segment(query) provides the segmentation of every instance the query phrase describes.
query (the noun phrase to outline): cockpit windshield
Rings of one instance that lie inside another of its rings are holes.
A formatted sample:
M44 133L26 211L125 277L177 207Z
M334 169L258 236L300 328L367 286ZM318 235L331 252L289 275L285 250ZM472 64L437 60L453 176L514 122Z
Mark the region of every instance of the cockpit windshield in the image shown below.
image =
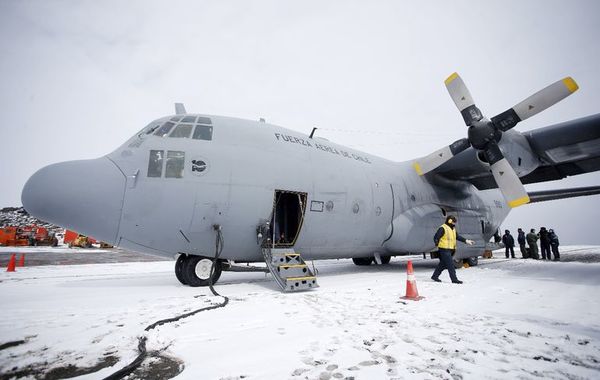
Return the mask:
M190 136L194 139L211 141L212 137L213 128L211 119L207 117L187 115L188 116L178 116L172 117L161 125L157 125L149 129L146 133L149 134L153 133L156 136L174 138L190 138Z

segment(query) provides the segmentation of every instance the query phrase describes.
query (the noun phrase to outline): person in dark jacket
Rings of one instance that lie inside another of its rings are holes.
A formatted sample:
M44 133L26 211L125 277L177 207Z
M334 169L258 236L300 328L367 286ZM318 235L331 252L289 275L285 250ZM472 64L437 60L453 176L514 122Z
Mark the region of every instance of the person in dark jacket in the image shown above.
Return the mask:
M502 237L502 242L505 246L505 254L506 258L509 258L509 251L510 249L511 257L515 259L514 246L514 239L509 230L505 230L505 234Z
M526 235L526 240L529 246L529 249L530 257L534 259L539 260L539 255L538 250L537 241L540 237L535 233L535 229L531 229L530 231L531 232Z
M473 240L466 239L457 233L455 226L457 221L456 216L448 215L444 224L438 228L434 237L434 242L438 248L439 259L439 263L434 272L431 278L437 282L441 282L439 276L445 268L448 270L452 283L460 284L464 283L457 278L452 256L454 256L456 249L456 244L457 240L470 245L474 244Z
M518 228L518 235L517 239L522 256L523 260L529 257L526 246L526 240L524 231L520 228Z
M557 235L556 234L553 230L554 229L550 229L548 232L548 236L550 241L550 245L553 255L554 253L554 257L553 261L560 261L560 256L558 248L559 244L559 240Z
M550 240L548 236L548 232L546 228L541 226L539 234L542 260L547 260L545 259L551 260L550 245Z

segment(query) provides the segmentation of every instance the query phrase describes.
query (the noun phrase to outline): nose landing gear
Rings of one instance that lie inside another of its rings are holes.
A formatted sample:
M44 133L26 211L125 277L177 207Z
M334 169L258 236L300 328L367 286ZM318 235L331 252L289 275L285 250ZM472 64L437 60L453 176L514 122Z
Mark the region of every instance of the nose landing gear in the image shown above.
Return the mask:
M213 259L200 256L181 254L177 259L175 266L175 274L177 278L182 284L194 287L207 286L211 283L215 284L219 279L223 269L222 262L219 260L215 262L214 269L214 273L212 273L212 282L211 279L211 271L213 263Z

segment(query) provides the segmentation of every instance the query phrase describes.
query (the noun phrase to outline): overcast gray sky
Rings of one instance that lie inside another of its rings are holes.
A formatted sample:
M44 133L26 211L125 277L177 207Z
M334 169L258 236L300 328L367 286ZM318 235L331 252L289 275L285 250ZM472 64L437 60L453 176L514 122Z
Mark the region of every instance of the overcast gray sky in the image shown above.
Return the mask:
M188 111L256 119L263 117L276 124L306 133L318 125L322 137L396 161L420 157L467 134L461 118L442 83L451 72L459 71L479 106L490 118L554 81L570 75L579 83L581 91L516 127L523 131L600 112L600 22L600 2L594 1L136 1L28 1L0 0L0 99L2 150L0 165L0 206L20 205L20 192L27 178L42 166L59 161L99 157L113 150L151 120L174 112L173 102L184 102ZM600 243L600 234L594 219L600 211L600 196L528 205L514 210L503 227L555 227L563 243ZM599 172L562 181L528 186L528 190L600 184Z

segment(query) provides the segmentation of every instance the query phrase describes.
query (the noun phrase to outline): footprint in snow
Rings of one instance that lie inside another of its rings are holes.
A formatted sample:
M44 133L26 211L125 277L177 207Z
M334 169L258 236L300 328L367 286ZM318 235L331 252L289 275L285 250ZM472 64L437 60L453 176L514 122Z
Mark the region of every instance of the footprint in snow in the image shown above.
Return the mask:
M292 376L300 376L305 373L311 370L307 368L299 368L301 369L296 369L292 372Z
M363 361L358 364L361 366L371 366L380 364L380 362L376 360L370 360L366 361Z

